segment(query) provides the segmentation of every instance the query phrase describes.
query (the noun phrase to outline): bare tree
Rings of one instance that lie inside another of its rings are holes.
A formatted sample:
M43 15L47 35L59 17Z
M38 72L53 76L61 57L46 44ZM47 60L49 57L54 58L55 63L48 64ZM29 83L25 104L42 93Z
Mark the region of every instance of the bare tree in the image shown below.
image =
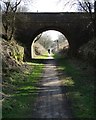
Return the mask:
M64 2L64 7L69 6L70 6L70 8L74 7L74 5L77 5L77 11L81 12L85 12L90 13L88 14L91 20L92 21L88 24L87 28L91 26L92 26L93 32L94 35L92 36L96 37L96 0L95 1L89 0L68 0L65 4ZM60 1L64 1L62 0L57 0Z
M77 0L78 2L78 9L79 11L83 11L84 13L84 11L90 13L92 13L92 11L94 7L93 3L89 0L81 0L83 1Z
M20 6L19 8L18 6L17 12L27 12L28 10L27 6Z
M92 27L93 29L94 37L96 37L96 2L95 0L93 4L91 0L81 0L83 1L77 0L79 4L79 10L84 12L84 11L88 13L89 13L91 20L91 24L90 22L89 27L90 25L94 26ZM93 14L94 12L94 16Z
M51 40L50 36L45 34L46 35L42 35L39 39L38 42L46 49L47 49L51 46L53 41ZM42 34L43 34L43 33L42 32Z
M2 3L2 7L0 4L0 8L2 12L2 18L3 32L0 36L1 37L8 41L10 41L12 38L14 34L15 28L15 20L16 12L24 12L28 10L28 6L30 3L31 5L33 0L0 0L0 3ZM24 6L20 5L23 1Z
M12 39L14 33L15 27L14 28L15 20L15 15L18 7L21 2L21 0L16 0L13 2L9 0L7 2L3 1L1 2L3 3L2 10L2 19L3 31L2 38L3 38L8 41Z

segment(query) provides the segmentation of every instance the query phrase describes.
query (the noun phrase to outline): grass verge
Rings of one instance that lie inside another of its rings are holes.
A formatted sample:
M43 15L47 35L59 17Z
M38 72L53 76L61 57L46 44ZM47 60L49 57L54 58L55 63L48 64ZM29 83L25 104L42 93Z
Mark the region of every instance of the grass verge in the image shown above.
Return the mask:
M49 57L53 57L54 54L53 53L49 54L46 52L45 54L36 56L35 59L48 59Z
M41 55L38 55L34 58L37 59L47 59L48 57L48 53L47 52Z
M13 71L9 72L10 74L6 76L3 84L3 93L7 96L4 96L2 107L2 113L3 118L25 118L32 117L31 115L32 109L34 102L36 99L38 92L37 87L44 65L42 64L31 63L27 63L26 66L23 71Z
M72 100L72 107L73 113L76 118L96 118L95 110L95 106L94 99L95 101L94 97L95 99L94 90L94 86L95 74L93 68L91 68L88 64L84 63L81 62L76 60L77 59L66 59L61 57L61 59L57 59L58 63L58 71L60 74L60 79L62 79L62 83L65 87L66 85L67 91L66 95ZM62 72L62 76L61 74Z

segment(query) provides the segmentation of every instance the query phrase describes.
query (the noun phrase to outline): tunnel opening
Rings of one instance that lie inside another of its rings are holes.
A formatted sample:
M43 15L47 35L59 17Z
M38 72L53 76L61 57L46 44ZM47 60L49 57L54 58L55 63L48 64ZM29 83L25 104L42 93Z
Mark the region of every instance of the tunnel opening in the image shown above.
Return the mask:
M36 36L32 43L31 48L31 58L34 59L53 59L53 57L55 53L59 53L64 55L66 50L70 49L69 48L69 43L66 37L60 32L56 30L52 30L54 29L50 30L47 30L40 33Z

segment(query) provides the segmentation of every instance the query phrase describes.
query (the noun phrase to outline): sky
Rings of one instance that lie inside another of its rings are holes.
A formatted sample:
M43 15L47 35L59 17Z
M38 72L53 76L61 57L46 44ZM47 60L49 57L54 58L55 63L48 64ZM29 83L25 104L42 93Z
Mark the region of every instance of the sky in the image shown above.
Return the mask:
M77 3L78 0L26 0L22 0L22 4L24 5L23 1L25 1L25 4L29 4L27 5L28 7L28 12L77 12L78 5L78 1ZM89 1L93 2L95 0L79 0L80 1Z
M26 6L28 8L28 12L76 12L77 10L77 5L78 7L77 2L78 4L77 0L21 0L21 3L22 6ZM0 0L1 1L20 1L20 0ZM95 1L93 0L78 0L81 1Z
M29 3L28 6L28 11L33 12L72 12L76 11L76 7L78 7L76 5L72 6L71 7L72 2L70 3L71 4L67 4L70 0L31 0L33 1ZM75 3L76 0L74 0ZM72 1L74 1L72 0L71 0Z

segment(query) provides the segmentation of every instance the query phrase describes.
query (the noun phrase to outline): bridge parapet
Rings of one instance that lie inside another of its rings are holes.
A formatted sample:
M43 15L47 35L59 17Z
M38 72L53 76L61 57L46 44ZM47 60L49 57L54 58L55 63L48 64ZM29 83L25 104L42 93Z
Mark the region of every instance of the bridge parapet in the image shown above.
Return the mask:
M18 15L22 17L20 18L23 18L31 22L47 22L45 21L49 22L53 22L55 21L62 22L76 22L77 19L82 20L88 19L86 20L88 20L90 16L89 13L67 13L61 12L63 13L17 13L17 17Z

